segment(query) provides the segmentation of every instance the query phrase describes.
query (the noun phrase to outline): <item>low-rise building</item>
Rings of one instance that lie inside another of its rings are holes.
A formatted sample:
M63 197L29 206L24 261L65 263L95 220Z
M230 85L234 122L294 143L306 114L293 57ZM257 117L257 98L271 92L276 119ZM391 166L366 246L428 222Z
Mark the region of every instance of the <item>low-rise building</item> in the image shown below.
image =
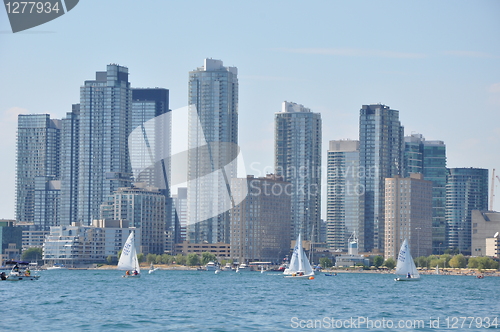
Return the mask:
M481 256L500 257L499 252L500 216L500 212L490 211L485 211L473 210L471 214L472 218L472 256Z
M129 235L132 230L136 231L136 247L140 249L140 229L129 227L124 221L108 220L95 220L92 226L85 226L75 223L71 225L51 227L49 233L43 246L43 259L46 264L61 264L72 267L93 265L92 264L105 262L108 256L117 256L119 250L121 250Z

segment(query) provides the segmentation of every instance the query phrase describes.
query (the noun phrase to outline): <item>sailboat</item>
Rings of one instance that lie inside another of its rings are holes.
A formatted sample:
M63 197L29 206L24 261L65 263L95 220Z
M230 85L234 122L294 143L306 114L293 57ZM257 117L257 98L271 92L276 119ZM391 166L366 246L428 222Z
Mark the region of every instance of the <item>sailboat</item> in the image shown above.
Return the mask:
M160 268L157 267L155 268L153 263L151 263L150 268L148 272L150 274L154 272Z
M440 274L439 266L437 263L435 270L435 274L438 275Z
M420 276L417 270L414 262L410 253L407 239L405 239L402 244L399 252L395 274L399 275L403 275L406 277L400 277L395 279L395 281L416 281L420 280Z
M123 247L121 255L118 263L117 270L127 270L123 277L132 278L140 278L140 267L138 262L136 250L135 245L135 235L134 231L132 231Z
M299 234L294 249L290 263L289 267L285 270L283 274L288 278L303 278L314 279L314 272L306 255L302 247L301 234Z

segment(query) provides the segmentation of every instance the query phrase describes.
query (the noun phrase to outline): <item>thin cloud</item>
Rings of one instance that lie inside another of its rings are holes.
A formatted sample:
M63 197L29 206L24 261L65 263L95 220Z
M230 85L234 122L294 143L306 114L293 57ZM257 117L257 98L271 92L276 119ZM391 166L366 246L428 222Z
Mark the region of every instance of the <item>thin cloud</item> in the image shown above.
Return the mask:
M393 58L404 58L411 59L426 58L428 55L421 53L416 53L398 52L383 50L364 49L342 48L277 48L276 50L289 53L311 54L316 55L348 56L355 57L370 57Z
M443 54L448 55L460 57L483 58L499 58L499 56L496 56L492 54L484 52L470 51L445 51L447 52L443 52Z

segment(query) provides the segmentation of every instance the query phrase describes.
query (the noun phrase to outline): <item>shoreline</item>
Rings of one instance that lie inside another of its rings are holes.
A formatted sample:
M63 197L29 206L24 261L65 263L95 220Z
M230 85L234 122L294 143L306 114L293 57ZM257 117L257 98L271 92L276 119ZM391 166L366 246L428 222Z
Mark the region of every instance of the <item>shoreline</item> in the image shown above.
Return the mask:
M478 269L460 268L455 269L451 268L447 268L445 269L440 269L440 275L469 276L477 276L479 275L500 277L500 271L496 270L490 270L479 272ZM382 270L374 270L352 269L347 270L341 269L324 269L319 272L315 272L316 274L329 273L356 273L379 274L394 274L394 271ZM193 267L178 265L171 265L159 264L154 266L160 270L166 270L170 271L174 270L187 271L197 271L199 267ZM436 275L433 269L428 269L424 270L419 270L419 274L424 275ZM90 269L97 269L112 270L116 269L116 265L105 265L97 268L87 268ZM145 264L140 266L144 271L149 270L149 265ZM267 271L270 272L279 272L277 271ZM73 268L76 270L80 268ZM261 272L256 270L255 272Z

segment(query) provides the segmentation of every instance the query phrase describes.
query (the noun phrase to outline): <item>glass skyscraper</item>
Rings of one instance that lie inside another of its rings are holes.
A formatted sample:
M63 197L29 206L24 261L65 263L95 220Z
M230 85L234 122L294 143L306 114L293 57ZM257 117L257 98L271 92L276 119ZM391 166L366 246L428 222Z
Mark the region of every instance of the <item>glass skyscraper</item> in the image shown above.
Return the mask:
M60 176L59 152L60 148L60 133L61 125L60 120L51 119L49 114L18 115L16 191L16 221L21 222L34 223L37 230L45 230L57 220L58 190L57 185L51 188L49 193L49 186L46 193L44 184L48 181L58 180Z
M446 187L446 220L447 226L446 230L447 246L450 249L458 249L459 252L465 255L471 255L472 223L472 210L488 210L488 170L477 168L449 168Z
M292 220L290 236L293 241L302 233L302 239L319 242L321 211L321 162L322 128L321 114L312 112L302 105L285 101L282 105L282 111L275 114L275 172L277 176L282 176L285 182L291 182L291 216Z
M339 141L330 141L328 153L327 172L327 240L328 246L332 249L346 251L348 250L348 240L354 233L358 240L358 250L364 253L364 223L360 217L363 216L364 200L364 191L360 188L359 149L359 141L347 140L341 140Z
M80 103L78 153L78 176L77 219L84 225L90 225L93 219L98 219L100 206L107 197L119 188L131 186L132 176L128 147L128 136L131 130L132 95L128 78L128 68L114 64L110 64L105 72L96 72L96 80L85 81L80 90Z
M384 250L384 226L385 196L385 179L402 174L403 160L403 149L404 145L403 138L404 129L399 120L399 111L392 109L388 106L380 104L363 105L360 111L360 169L362 173L360 183L364 190L365 197L364 212L364 239L365 251Z
M229 210L232 206L232 199L230 189L231 178L236 178L237 173L236 163L228 164L236 157L238 138L238 90L237 67L224 67L221 60L205 59L204 65L189 73L189 94L188 103L190 108L189 112L188 165L188 226L187 237L190 242L199 243L206 241L210 243L224 242L229 244L230 238L229 226L230 228Z
M79 140L79 130L80 104L73 104L72 111L67 113L66 118L62 119L61 140L61 194L59 220L59 226L70 225L78 220L78 200L78 174Z
M404 176L409 177L411 173L420 173L424 175L424 179L433 182L432 195L433 208L432 237L433 254L442 254L445 248L445 240L446 220L445 216L446 194L446 180L448 172L446 168L446 147L443 141L426 141L424 137L420 134L413 134L404 138L405 142L404 161Z

